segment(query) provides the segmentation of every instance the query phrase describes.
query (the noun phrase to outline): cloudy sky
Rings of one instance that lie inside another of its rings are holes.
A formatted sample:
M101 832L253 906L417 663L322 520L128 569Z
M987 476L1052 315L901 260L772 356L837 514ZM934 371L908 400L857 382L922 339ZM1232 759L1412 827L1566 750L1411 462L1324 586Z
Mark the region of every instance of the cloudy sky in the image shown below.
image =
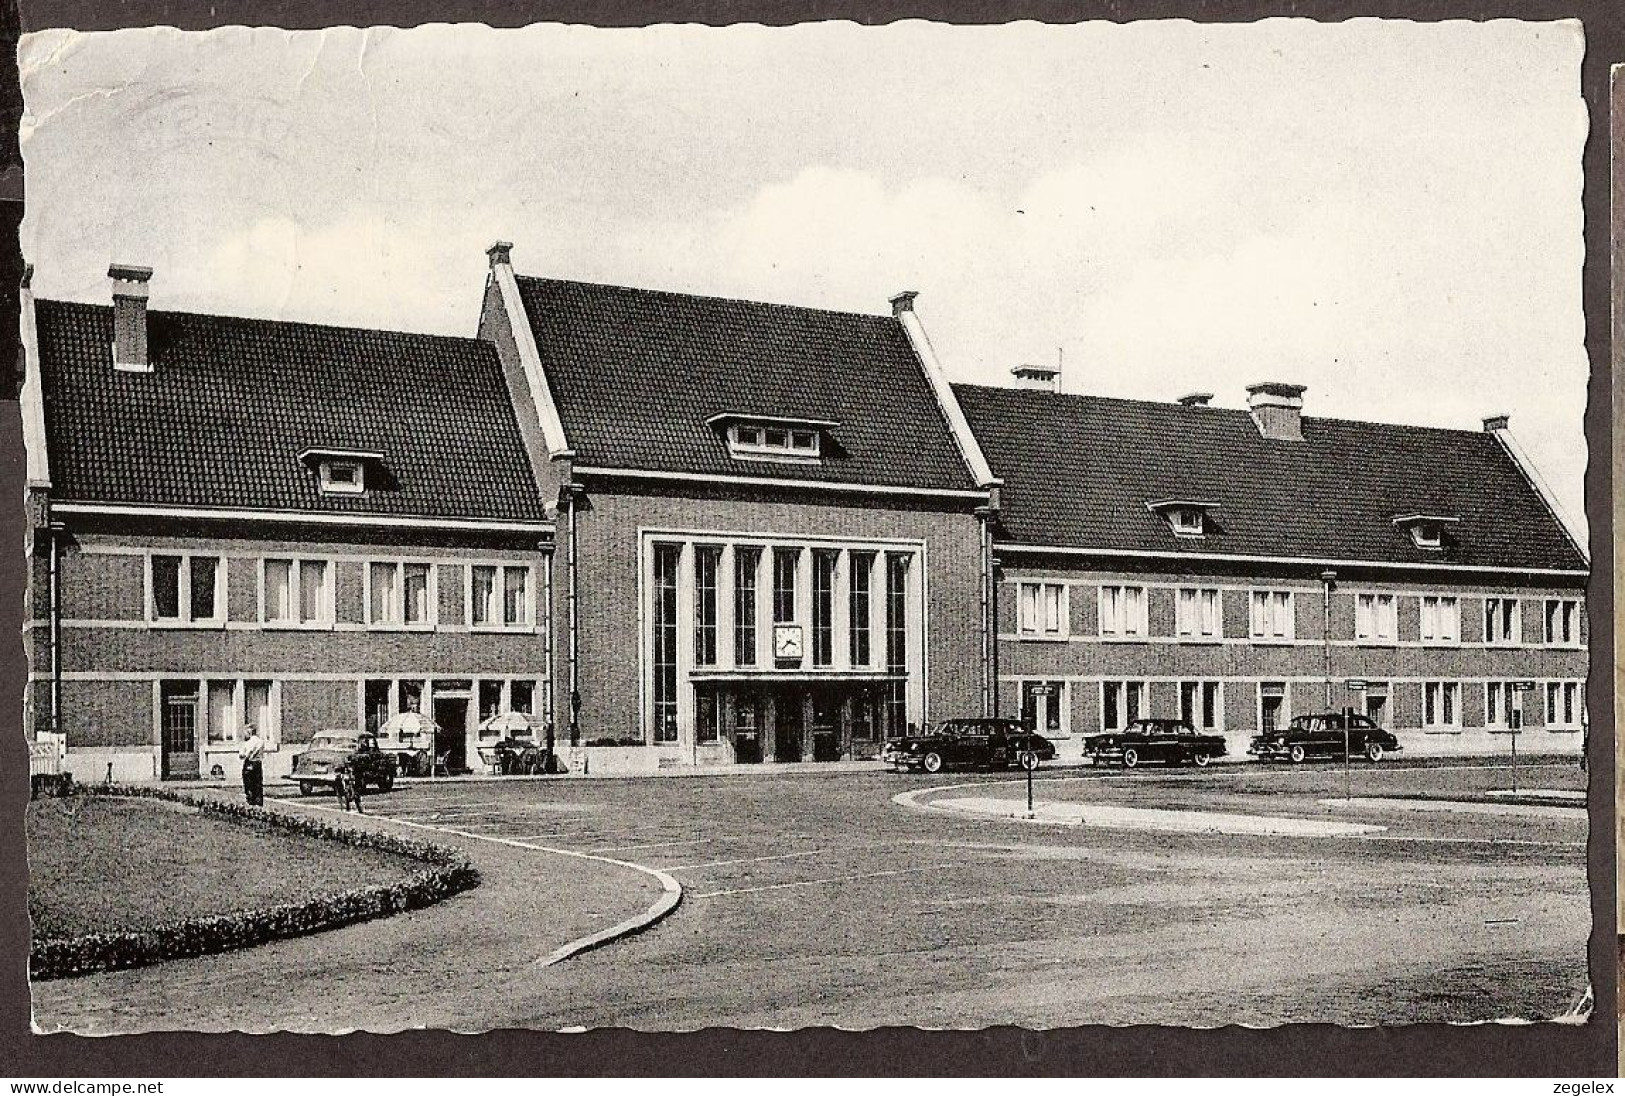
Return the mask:
M1246 383L1268 379L1308 384L1308 413L1470 428L1503 410L1576 521L1583 521L1585 363L1581 306L1582 35L1576 23L1276 22L1246 25L1167 23L951 27L915 22L884 26L582 28L277 31L37 33L21 44L28 203L22 241L40 296L102 301L110 260L155 266L153 306L471 335L490 241L511 239L519 272L875 312L899 289L911 288L947 369L959 379L1002 384L1016 363L1064 361L1067 390L1157 400L1205 389L1240 407Z

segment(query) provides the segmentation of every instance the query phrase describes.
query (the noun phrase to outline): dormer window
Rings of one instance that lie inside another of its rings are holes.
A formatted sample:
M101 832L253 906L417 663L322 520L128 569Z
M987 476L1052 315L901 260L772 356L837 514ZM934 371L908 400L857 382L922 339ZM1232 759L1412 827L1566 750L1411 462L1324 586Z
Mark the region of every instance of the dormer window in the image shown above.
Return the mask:
M1162 517L1168 524L1170 531L1178 538L1202 538L1209 532L1208 511L1217 508L1217 503L1202 501L1180 500L1160 500L1147 503L1148 509Z
M724 428L730 455L740 459L779 461L817 461L823 457L825 432L839 424L824 420L810 420L725 413L706 420L710 426Z
M382 460L384 454L367 451L311 448L300 453L300 460L314 471L319 489L323 494L342 495L359 495L367 492L369 467Z
M336 459L321 462L318 468L321 490L330 493L363 493L365 489L363 465L359 461Z
M1415 547L1425 550L1441 550L1444 546L1446 527L1457 523L1460 519L1450 516L1417 513L1397 516L1393 520L1394 524L1407 530Z

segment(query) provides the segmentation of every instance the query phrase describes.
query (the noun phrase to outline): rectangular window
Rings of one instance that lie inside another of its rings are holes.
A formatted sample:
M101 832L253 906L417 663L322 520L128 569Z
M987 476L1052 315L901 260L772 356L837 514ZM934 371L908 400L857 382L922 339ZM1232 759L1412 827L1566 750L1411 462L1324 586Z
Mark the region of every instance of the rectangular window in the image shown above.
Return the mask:
M1049 638L1063 638L1069 633L1067 588L1064 584L1047 582L1019 582L1017 586L1018 634L1024 637Z
M764 459L816 459L820 454L822 432L811 427L785 427L757 424L735 424L728 429L728 441L731 454L737 457Z
M1215 731L1221 728L1222 706L1220 695L1220 683L1213 681L1188 681L1180 683L1180 714L1182 720L1199 730Z
M1575 681L1546 683L1546 727L1552 730L1567 730L1578 729L1581 725L1583 697L1580 683Z
M1512 713L1522 711L1522 693L1516 690L1513 682L1488 682L1485 686L1485 726L1494 729L1505 729L1512 726Z
M678 591L678 572L682 548L674 544L656 544L653 555L653 626L652 693L655 743L677 742L678 737L677 711Z
M694 627L695 663L700 666L715 666L718 656L718 574L721 557L721 547L714 545L696 545L694 549L695 615Z
M1485 638L1487 644L1502 645L1515 645L1521 642L1521 624L1518 598L1491 597L1484 600Z
M908 555L887 553L886 558L885 626L886 668L892 679L888 684L887 702L887 726L893 734L900 734L906 725L907 625L907 581L910 561Z
M422 563L396 562L373 562L368 565L368 623L375 626L402 627L430 627L435 623L433 565Z
M535 704L536 682L528 679L514 679L509 684L509 710L529 715L536 715Z
M834 588L839 552L825 550L814 550L812 560L812 661L815 666L829 666L833 660L834 614Z
M190 572L190 619L194 621L213 620L219 617L220 584L219 577L221 560L217 557L201 556L192 556L188 559Z
M1101 725L1103 730L1121 730L1134 720L1143 717L1146 707L1145 702L1147 683L1143 681L1104 681L1102 685Z
M1444 644L1453 644L1460 642L1460 615L1458 598L1451 596L1421 596L1420 601L1420 640L1425 643Z
M1250 635L1254 640L1277 641L1289 641L1295 638L1295 615L1292 591L1252 591L1250 601Z
M849 552L849 631L850 661L854 667L868 667L871 662L870 618L871 614L871 575L874 558L873 552Z
M219 556L155 554L149 558L148 589L149 620L154 622L216 624L224 622L224 560Z
M245 740L249 726L257 731L268 749L275 749L280 739L280 728L273 696L273 683L269 681L212 680L206 683L205 697L206 741L212 745L224 745Z
M526 565L475 565L470 568L470 625L479 628L528 628L532 619L530 588L530 568Z
M1423 729L1455 730L1460 728L1460 685L1456 682L1425 682L1424 687L1424 700Z
M264 624L289 626L329 624L333 618L329 562L324 560L268 559L264 561L263 584Z
M1022 722L1027 729L1044 735L1061 735L1066 733L1066 721L1064 714L1066 709L1067 687L1064 681L1026 681L1021 684Z
M1100 587L1100 633L1105 636L1139 637L1147 634L1147 620L1145 591L1143 587L1114 585Z
M775 624L795 622L796 616L797 568L801 549L793 548L774 548L773 553L773 586L772 590L773 618Z
M756 662L757 631L756 624L757 598L757 578L761 549L752 547L735 548L734 559L735 582L734 609L734 645L735 663L740 666L753 666Z
M391 693L394 685L391 681L382 679L370 679L363 682L364 729L370 734L378 734L383 726L391 716Z
M1546 599L1545 604L1544 619L1545 625L1544 632L1546 645L1554 646L1578 646L1580 641L1579 624L1580 602L1574 599Z
M1397 637L1397 612L1394 594L1359 594L1356 603L1356 638L1363 641L1393 643Z
M502 700L503 684L502 680L482 679L478 685L478 722L482 725L479 730L479 737L483 739L496 739L500 733L493 729L487 729L483 725L502 712Z
M713 688L699 687L695 693L695 730L696 742L700 744L716 743L719 739L719 713L718 694Z
M1197 639L1216 639L1222 637L1222 620L1220 592L1217 588L1182 588L1177 591L1176 604L1176 633L1179 637Z
M206 708L207 730L207 740L211 743L233 742L237 740L236 681L209 681L207 685L207 704Z

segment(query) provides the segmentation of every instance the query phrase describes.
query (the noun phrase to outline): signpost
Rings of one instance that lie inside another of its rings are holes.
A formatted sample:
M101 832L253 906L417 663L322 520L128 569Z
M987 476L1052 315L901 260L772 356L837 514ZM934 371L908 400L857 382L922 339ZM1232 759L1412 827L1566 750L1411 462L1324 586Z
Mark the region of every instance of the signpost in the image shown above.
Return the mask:
M1354 712L1353 707L1346 707L1343 714L1345 746L1345 801L1352 801L1351 750L1351 725ZM1364 679L1347 679L1346 687L1350 692L1363 693L1368 684Z
M1518 790L1518 765L1517 744L1518 736L1521 730L1523 694L1536 688L1534 681L1521 681L1511 683L1511 689L1519 695L1515 706L1509 701L1507 713L1511 745L1511 760L1512 792L1515 797Z

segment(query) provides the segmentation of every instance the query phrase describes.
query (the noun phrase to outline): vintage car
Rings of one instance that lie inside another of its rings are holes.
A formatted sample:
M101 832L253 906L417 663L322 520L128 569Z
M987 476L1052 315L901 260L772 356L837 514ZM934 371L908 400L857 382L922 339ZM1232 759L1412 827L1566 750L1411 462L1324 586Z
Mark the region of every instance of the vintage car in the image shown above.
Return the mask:
M950 766L993 768L1019 767L1029 770L1037 768L1040 763L1055 758L1055 747L1047 738L1027 730L1016 720L986 718L963 718L944 721L925 733L889 740L882 749L881 761L896 771L919 769L931 774Z
M301 794L312 795L318 788L333 784L335 769L346 760L352 763L358 789L371 786L383 791L391 791L398 773L395 755L380 749L375 735L346 730L326 730L314 735L308 748L294 757L289 780L297 781Z
M1350 711L1309 714L1293 718L1286 727L1265 731L1252 739L1247 752L1261 761L1286 760L1297 763L1309 757L1327 757L1344 758L1345 741L1349 756L1363 756L1372 762L1379 762L1386 752L1399 751L1402 747L1396 737L1366 716Z
M1144 762L1159 762L1169 765L1193 764L1203 768L1213 759L1227 754L1226 740L1220 734L1199 732L1184 720L1170 718L1141 718L1132 720L1124 729L1086 736L1084 740L1084 752L1094 764L1118 764L1131 769Z

